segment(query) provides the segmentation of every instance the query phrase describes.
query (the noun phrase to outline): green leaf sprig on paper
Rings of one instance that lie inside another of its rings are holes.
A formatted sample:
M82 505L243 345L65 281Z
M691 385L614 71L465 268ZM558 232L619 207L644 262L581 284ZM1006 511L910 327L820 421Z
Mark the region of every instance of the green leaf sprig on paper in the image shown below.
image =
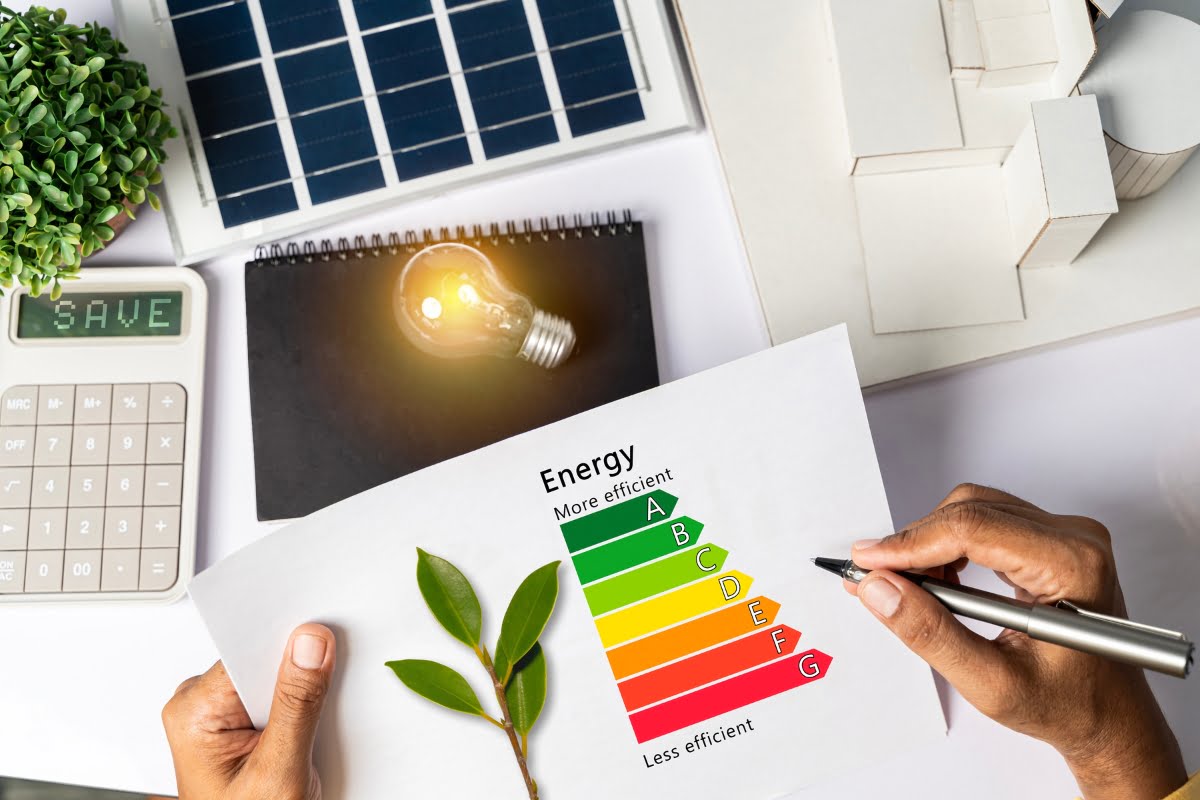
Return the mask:
M391 661L386 664L410 690L451 710L478 716L504 731L510 743L531 800L538 800L538 787L528 768L529 753L528 736L542 709L547 695L547 671L545 654L538 641L554 609L558 594L557 561L541 566L524 579L513 596L504 615L494 657L482 642L482 615L480 603L468 579L452 563L418 548L417 584L433 616L451 636L472 648L491 680L500 710L500 719L488 714L469 683L454 669L433 661L413 659Z

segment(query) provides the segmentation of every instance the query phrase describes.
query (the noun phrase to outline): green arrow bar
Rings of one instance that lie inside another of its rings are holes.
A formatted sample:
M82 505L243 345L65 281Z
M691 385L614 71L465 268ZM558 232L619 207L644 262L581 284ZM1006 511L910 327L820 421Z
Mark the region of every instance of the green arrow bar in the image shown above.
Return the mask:
M668 518L673 511L678 499L672 495L660 490L654 490L648 494L639 496L564 524L560 526L570 552L574 552L609 540Z
M584 594L593 615L600 615L717 573L722 567L729 552L715 545L705 545L693 548L584 588Z
M704 525L689 517L684 516L572 556L576 571L582 584L587 584L694 545L700 540Z

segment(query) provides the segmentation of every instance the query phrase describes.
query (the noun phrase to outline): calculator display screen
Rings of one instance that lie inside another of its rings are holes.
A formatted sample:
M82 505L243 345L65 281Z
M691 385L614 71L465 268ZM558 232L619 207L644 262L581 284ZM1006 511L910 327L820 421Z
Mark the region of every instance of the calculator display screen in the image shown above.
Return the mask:
M167 337L181 335L183 314L183 293L179 291L144 291L140 292L66 292L57 300L51 300L48 292L36 298L26 295L21 295L16 335L21 339L48 339L116 337Z

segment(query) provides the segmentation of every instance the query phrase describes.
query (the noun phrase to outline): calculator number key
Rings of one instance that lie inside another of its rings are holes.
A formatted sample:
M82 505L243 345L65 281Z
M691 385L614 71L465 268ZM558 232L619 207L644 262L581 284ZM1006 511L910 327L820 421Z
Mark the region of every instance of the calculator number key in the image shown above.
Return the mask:
M110 426L106 425L77 425L74 431L71 464L76 465L102 465L108 462Z
M70 463L73 428L66 426L38 426L35 438L34 461L34 466L64 466Z
M31 593L56 593L62 591L64 554L62 550L53 551L31 551L28 555L28 562L25 581L25 591Z
M101 552L98 548L93 550L67 551L64 558L62 591L67 592L95 592L100 590L101 568Z

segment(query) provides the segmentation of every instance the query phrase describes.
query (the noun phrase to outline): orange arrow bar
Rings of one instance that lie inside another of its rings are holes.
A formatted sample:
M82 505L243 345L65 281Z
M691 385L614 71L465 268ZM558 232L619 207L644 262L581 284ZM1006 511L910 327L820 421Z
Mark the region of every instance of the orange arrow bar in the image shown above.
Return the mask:
M612 648L606 652L615 677L619 681L635 674L771 625L780 607L779 603L762 596L717 611L637 640Z
M627 710L632 711L754 667L793 652L798 644L801 633L785 625L779 625L675 662L618 683Z

